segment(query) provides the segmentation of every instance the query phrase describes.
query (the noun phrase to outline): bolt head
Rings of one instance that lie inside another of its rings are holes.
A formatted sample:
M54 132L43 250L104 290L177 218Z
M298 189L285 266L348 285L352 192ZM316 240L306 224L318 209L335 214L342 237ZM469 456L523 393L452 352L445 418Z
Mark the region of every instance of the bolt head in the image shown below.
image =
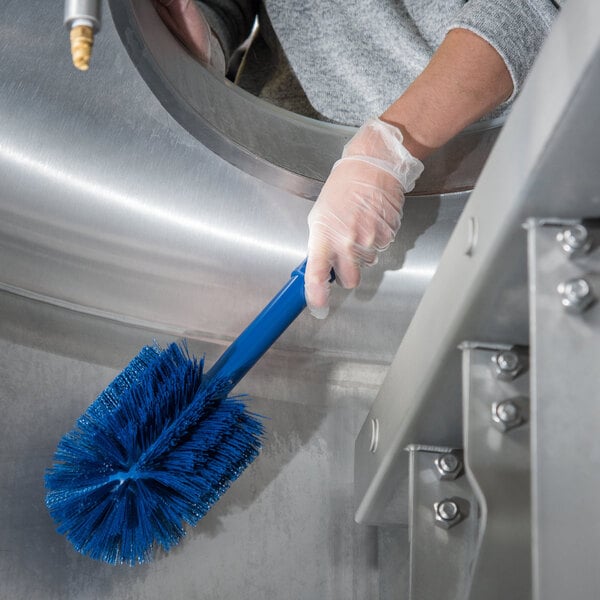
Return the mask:
M436 525L445 529L450 529L464 518L456 501L452 499L445 499L434 504L435 522Z
M591 242L588 230L581 224L569 226L564 228L557 234L556 238L562 250L567 256L572 257L586 253L591 248Z
M498 355L497 360L498 367L503 371L506 372L514 371L519 364L519 359L515 352L506 351L508 352L503 352Z
M505 400L503 401L494 403L492 406L492 419L495 425L503 432L507 431L522 424L525 420L519 406L513 400Z
M503 351L498 353L497 353L492 357L492 361L495 365L495 371L497 378L504 380L511 380L516 378L522 370L523 366L519 356L515 351Z
M496 413L499 419L504 423L512 423L516 421L519 417L519 411L518 407L514 404L509 402L505 402L497 405Z
M588 308L596 300L592 290L591 286L587 280L583 278L575 278L560 283L556 288L561 298L561 304L568 312L582 312Z
M441 480L454 480L462 473L462 462L455 454L447 453L435 459L434 463L436 467L438 475Z

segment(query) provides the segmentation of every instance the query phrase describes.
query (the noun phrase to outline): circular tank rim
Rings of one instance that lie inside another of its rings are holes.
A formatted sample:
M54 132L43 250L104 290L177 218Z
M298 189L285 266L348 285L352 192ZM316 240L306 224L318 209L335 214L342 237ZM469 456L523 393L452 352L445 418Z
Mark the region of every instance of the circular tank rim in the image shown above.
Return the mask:
M290 112L258 98L204 67L192 58L165 27L150 3L145 0L108 0L116 29L131 59L145 82L170 115L193 136L217 155L249 174L286 191L305 198L315 198L335 161L339 158L344 144L357 130L353 127L323 122ZM476 123L463 131L425 161L425 171L416 185L413 195L432 195L471 190L475 183L499 132L504 119L498 118Z

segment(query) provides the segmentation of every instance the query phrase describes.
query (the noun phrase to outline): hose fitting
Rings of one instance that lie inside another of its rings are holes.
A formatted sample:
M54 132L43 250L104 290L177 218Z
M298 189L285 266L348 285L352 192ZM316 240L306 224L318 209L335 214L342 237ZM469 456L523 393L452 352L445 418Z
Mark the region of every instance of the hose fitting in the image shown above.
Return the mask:
M91 58L91 53L94 40L94 33L93 28L87 25L79 25L71 27L70 36L71 52L73 64L77 69L84 71L88 70Z
M64 23L70 31L70 35L71 53L74 66L78 69L84 71L88 70L90 64L92 49L94 41L94 35L100 30L101 20L101 4L100 0L65 0L64 13Z

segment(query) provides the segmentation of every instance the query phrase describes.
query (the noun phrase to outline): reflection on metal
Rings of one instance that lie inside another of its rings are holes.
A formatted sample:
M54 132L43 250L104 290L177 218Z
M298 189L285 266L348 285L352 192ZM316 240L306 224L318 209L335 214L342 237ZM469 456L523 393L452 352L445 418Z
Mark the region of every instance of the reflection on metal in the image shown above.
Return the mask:
M523 417L524 407L519 408L514 398L520 398L521 405L525 403L529 390L529 375L527 371L511 381L498 380L490 371L489 365L492 358L500 349L465 343L463 347L463 402L465 465L467 475L476 494L481 517L481 523L472 580L470 584L470 595L464 595L465 599L503 600L510 598L526 600L531 597L531 546L529 428ZM516 412L508 420L498 419L502 426L498 430L490 417L492 413L498 414L498 406L513 406Z
M467 224L467 240L465 254L470 257L475 251L477 243L478 231L478 223L476 217L469 217Z
M444 448L426 448L411 447L409 451L410 479L409 535L410 549L409 600L437 599L452 600L464 600L472 574L470 566L474 560L479 523L476 501L468 481L464 475L451 479L440 479L435 472L440 461L449 456L460 458L461 453L457 451L450 453Z
M531 339L535 360L532 364L532 453L534 600L566 599L583 600L597 597L600 586L600 573L597 562L600 546L600 529L598 518L597 501L600 488L598 473L600 408L598 378L598 358L600 354L600 307L596 304L583 313L566 312L557 299L556 286L561 281L578 280L585 276L596 289L600 289L600 249L568 259L555 240L561 229L561 224L545 225L537 220L529 223L529 243ZM599 239L600 229L597 223L585 224L594 238Z
M377 450L378 445L379 429L379 423L377 419L371 419L371 442L369 450L374 454Z

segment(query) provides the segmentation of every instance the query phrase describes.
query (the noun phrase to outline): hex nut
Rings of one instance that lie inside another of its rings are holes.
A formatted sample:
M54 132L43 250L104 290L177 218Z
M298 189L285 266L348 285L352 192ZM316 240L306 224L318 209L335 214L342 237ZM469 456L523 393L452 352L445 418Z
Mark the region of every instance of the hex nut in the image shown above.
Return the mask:
M575 278L560 283L557 287L557 291L561 298L561 303L563 307L567 312L576 313L580 313L584 311L594 303L596 299L591 286L585 278Z
M513 380L523 371L523 363L518 354L515 351L509 350L496 353L492 356L492 361L495 366L495 374L498 379L505 380Z
M586 227L580 224L565 227L556 235L556 239L565 255L571 258L585 254L591 249L592 241Z
M519 426L525 422L525 419L523 413L518 404L511 400L504 400L499 402L494 402L492 406L492 420L494 424L500 431L505 432Z
M464 516L461 512L458 504L454 499L446 498L434 504L435 525L444 529L449 529L463 520Z
M447 453L435 459L434 462L438 476L440 480L456 480L462 473L463 467L462 462L459 457L452 453Z

